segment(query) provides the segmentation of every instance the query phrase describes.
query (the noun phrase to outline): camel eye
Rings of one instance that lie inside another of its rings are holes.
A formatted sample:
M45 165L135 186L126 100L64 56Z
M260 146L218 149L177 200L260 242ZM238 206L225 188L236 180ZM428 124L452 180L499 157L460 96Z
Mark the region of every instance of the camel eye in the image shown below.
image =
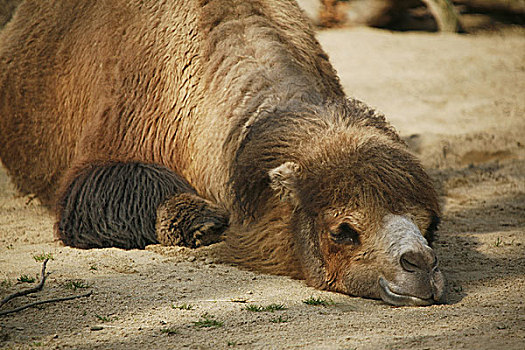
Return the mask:
M360 243L359 237L359 233L348 224L347 223L343 223L338 226L336 230L330 232L330 237L335 243L352 245L356 245Z

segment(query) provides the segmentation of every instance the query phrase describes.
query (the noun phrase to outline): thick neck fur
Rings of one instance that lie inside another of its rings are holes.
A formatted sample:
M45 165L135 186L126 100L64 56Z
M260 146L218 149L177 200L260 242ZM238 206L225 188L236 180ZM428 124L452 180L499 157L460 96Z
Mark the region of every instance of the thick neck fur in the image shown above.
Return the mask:
M287 204L275 202L266 204L270 207L266 215L248 225L238 224L231 224L225 235L226 248L223 255L224 260L256 270L268 273L290 276L294 278L303 278L307 277L304 273L297 250L297 244L291 230L289 219L293 214L293 209Z

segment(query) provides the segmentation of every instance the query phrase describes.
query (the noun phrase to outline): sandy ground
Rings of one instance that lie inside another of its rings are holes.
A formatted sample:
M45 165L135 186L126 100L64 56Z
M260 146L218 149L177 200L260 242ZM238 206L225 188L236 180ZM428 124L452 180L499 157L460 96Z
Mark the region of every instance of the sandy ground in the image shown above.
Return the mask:
M379 301L355 298L308 288L302 281L244 271L215 260L214 247L198 250L150 246L145 251L110 249L84 251L65 247L53 241L53 216L40 206L37 200L17 195L4 170L0 169L0 296L35 285L16 281L21 275L38 276L41 266L32 256L51 252L54 259L47 264L50 275L42 292L11 301L4 309L47 298L93 292L90 297L33 308L8 316L0 316L0 348L113 348L117 349L176 348L205 349L209 348L370 349L523 349L525 342L525 85L525 30L517 28L500 32L461 36L420 33L393 33L369 29L324 31L318 35L337 69L347 92L384 111L422 160L434 179L442 197L444 219L435 246L450 288L448 304L428 307L391 307ZM285 310L255 312L246 310L247 305L265 306L281 303ZM306 305L303 301L312 296L327 301L325 306ZM205 319L218 322L216 327L199 327ZM73 283L83 288L71 289ZM177 308L188 305L189 310Z

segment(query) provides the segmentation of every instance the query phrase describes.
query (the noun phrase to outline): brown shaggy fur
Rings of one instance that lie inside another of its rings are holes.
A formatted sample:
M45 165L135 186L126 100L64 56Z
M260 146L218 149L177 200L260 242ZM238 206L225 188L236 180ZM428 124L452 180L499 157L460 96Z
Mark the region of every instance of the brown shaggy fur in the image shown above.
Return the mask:
M374 253L374 238L380 218L387 212L413 215L423 232L440 212L430 180L382 115L355 100L346 98L335 72L303 14L293 1L250 0L62 1L25 0L0 35L0 157L21 192L37 194L46 205L67 203L73 212L71 185L95 184L91 191L114 187L109 183L97 183L127 163L158 164L164 168L142 167L143 174L134 178L137 183L149 179L148 170L158 173L175 187L154 198L156 203L169 193L186 199L190 211L207 212L199 203L209 203L219 221L225 210L230 216L230 227L225 237L233 261L263 271L306 278L311 285L358 295L377 297L377 268L388 277L389 265L383 256ZM330 242L327 234L329 226L337 225L343 217L352 219L364 242L358 247L344 247ZM192 213L177 214L178 200L161 208L162 221L172 213L173 220L164 221L165 228ZM354 285L340 284L350 268L357 271ZM161 232L157 239L168 244L184 239ZM272 171L286 162L294 166L286 173ZM118 164L99 171L96 164ZM64 206L57 207L59 220L74 220L61 217ZM70 233L58 231L58 235L65 240ZM149 193L137 197L148 201ZM86 180L77 180L80 173Z

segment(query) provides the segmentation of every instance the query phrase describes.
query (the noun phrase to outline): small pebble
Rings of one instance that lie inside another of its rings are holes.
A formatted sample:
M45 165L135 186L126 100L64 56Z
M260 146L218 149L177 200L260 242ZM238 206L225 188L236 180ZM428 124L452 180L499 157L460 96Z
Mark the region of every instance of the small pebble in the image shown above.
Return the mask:
M92 331L98 331L103 329L103 327L101 326L93 326L89 329Z

